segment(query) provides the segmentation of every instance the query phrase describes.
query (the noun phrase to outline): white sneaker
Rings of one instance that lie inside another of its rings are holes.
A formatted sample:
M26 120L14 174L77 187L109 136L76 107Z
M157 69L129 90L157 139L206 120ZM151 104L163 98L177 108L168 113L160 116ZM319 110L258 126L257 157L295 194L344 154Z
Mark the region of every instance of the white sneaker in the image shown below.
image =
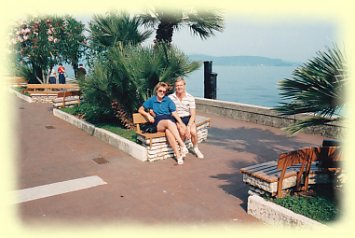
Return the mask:
M182 165L184 163L183 158L181 155L178 159L177 157L177 161L178 165Z
M204 156L201 152L197 147L195 147L192 149L194 153L197 157L197 158L202 159L204 159Z
M181 150L182 157L185 157L188 153L189 152L186 146L182 146L184 147L180 147L180 152Z

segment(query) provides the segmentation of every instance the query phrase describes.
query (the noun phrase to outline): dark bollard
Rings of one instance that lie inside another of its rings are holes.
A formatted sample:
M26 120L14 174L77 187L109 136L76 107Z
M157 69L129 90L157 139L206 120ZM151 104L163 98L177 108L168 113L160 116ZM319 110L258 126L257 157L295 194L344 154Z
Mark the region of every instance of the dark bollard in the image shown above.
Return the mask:
M206 80L206 76L209 77L208 75L212 73L212 61L204 61L204 76Z
M216 99L217 93L216 95L217 81L217 73L213 73L212 70L212 61L205 61L204 64L204 98L212 99Z
M217 97L216 88L217 90L217 73L211 73L210 76L210 80L209 84L210 83L209 95L208 95L209 97L208 98L212 99L216 99Z

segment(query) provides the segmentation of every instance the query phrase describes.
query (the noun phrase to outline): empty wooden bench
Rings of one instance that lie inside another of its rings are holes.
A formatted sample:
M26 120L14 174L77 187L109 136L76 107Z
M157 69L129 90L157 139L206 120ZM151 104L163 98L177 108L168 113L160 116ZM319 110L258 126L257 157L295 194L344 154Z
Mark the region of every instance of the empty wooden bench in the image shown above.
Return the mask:
M57 99L56 97L53 101L53 107L58 108L63 108L67 106L75 105L80 103L80 91L65 91L63 92L58 92L57 95Z
M152 161L165 159L169 158L174 157L174 153L172 149L168 144L165 133L166 132L146 133L141 130L141 125L149 123L144 116L139 113L133 113L133 122L136 127L137 141L141 144L147 148L147 155L148 161ZM210 125L210 118L204 117L197 115L195 122L197 128L198 140L199 138L198 144L206 140L208 135L208 128ZM185 141L188 147L191 145L191 141Z
M35 96L44 95L52 95L54 96L58 94L58 92L69 91L79 91L79 89L80 89L78 84L28 84L26 89L24 89L24 93L26 93L26 92L32 96L37 95Z
M23 77L18 77L14 76L16 77L11 77L10 80L11 85L14 87L19 87L26 88L27 86L27 80Z
M340 171L340 147L336 146L321 146L319 147L309 147L281 154L279 157L278 161L272 161L253 165L243 168L240 170L243 175L243 181L249 185L250 193L257 193L262 194L266 193L272 196L283 197L287 191L292 189L296 191L307 191L310 184L316 184L329 183L333 174Z

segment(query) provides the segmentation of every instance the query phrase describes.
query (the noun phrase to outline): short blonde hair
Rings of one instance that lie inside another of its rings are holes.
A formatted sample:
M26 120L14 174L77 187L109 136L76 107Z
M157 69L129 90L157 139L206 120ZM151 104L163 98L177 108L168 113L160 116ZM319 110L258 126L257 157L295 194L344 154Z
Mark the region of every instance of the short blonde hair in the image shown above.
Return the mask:
M175 84L178 82L182 81L184 84L185 86L186 84L186 83L185 79L181 76L177 77L175 80Z
M168 83L162 82L160 82L156 84L154 88L154 93L156 94L158 89L161 87L165 88L167 91L169 88L169 87Z

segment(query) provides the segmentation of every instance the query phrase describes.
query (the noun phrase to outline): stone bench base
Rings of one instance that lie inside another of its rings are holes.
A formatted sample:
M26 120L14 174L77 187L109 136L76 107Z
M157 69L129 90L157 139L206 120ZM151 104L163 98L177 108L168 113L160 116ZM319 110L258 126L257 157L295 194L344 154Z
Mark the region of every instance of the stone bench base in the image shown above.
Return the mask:
M147 151L147 160L151 162L164 159L173 158L174 154L173 150L168 143L166 137L161 137L152 139L152 143L150 147L150 139L147 140L142 137L143 136L137 135L137 139L138 143L145 147ZM198 143L200 143L206 140L208 136L208 134L209 120L198 126L197 127ZM190 140L189 140L184 143L186 144L188 148L192 147L192 144Z
M31 94L32 102L39 103L52 103L53 101L53 100L57 98L57 94L43 94L37 93L39 94Z

